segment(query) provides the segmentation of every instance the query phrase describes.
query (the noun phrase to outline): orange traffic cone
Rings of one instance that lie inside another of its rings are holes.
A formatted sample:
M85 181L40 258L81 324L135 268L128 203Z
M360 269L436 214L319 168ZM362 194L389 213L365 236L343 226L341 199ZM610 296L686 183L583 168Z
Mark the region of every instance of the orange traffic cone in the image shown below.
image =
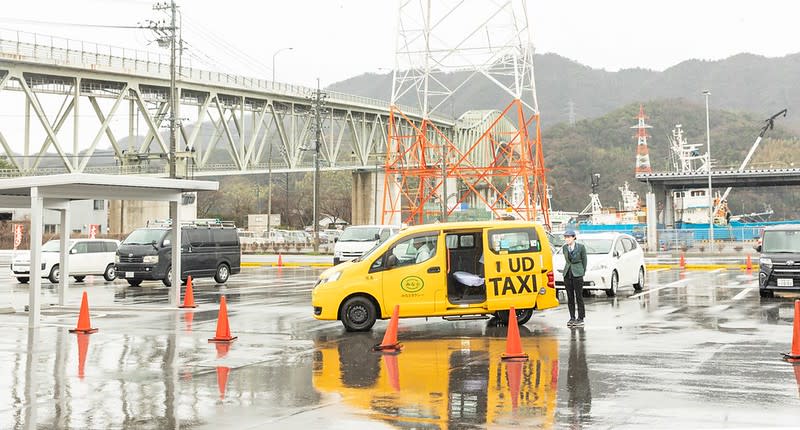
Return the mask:
M745 267L747 272L751 272L753 268L751 257L752 256L748 255L746 257L746 262Z
M84 333L77 333L78 353L78 376L81 380L84 378L84 370L85 362L88 350L89 342L89 335Z
M512 405L512 410L516 410L518 406L518 401L520 397L520 391L522 368L523 363L520 361L511 361L506 364L507 378L511 395Z
M387 375L391 386L395 391L400 392L399 376L398 363L398 358L396 354L385 354L383 356L387 371Z
M794 319L793 330L793 335L791 351L790 353L783 354L783 359L792 362L800 362L800 300L796 300L795 303Z
M216 368L217 372L218 388L219 390L220 400L224 400L225 396L227 381L230 368L225 366L220 366Z
M393 313L382 343L374 346L372 351L380 351L388 353L399 353L402 345L398 342L397 337L399 314L399 305L396 305L393 311Z
M685 256L683 252L680 254L679 263L679 267L682 271L683 270L687 267L686 266Z
M236 337L232 337L230 331L228 320L227 311L226 301L225 296L221 296L220 307L218 317L218 321L216 330L216 334L214 338L209 339L209 342L230 342L238 338Z
M283 267L282 254L279 253L277 261L277 267Z
M194 301L193 297L192 278L191 276L188 276L184 299L184 304L178 307L181 308L196 308L197 306Z
M82 299L77 327L68 331L71 333L80 333L89 334L94 333L99 330L95 328L91 328L90 321L88 303L88 297L86 291L83 291Z
M522 351L520 337L515 308L512 306L509 310L508 332L507 337L506 352L501 356L502 360L517 360L524 361L528 360L528 355Z

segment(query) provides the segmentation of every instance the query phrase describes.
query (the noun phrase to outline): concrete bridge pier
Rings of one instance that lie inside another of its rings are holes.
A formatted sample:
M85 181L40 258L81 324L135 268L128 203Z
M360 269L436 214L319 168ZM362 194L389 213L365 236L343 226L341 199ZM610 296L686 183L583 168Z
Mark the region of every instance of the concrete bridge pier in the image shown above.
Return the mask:
M351 222L353 225L376 224L381 224L382 220L385 176L384 171L367 170L355 170L353 174L352 201L352 218ZM400 221L399 215L394 217L395 219L386 220L385 223L399 225ZM395 185L395 194L399 197L400 189Z

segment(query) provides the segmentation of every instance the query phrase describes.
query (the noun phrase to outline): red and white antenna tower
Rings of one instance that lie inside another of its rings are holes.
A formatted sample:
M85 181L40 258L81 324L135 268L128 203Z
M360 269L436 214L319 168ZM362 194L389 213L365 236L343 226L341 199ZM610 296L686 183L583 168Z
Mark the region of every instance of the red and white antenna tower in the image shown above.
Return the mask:
M466 208L494 217L510 215L518 219L535 220L538 210L545 224L550 225L541 137L539 112L533 72L533 47L526 2L521 0L403 0L399 4L395 61L386 154L382 223L420 224L439 219L445 220L457 210ZM453 95L464 86L498 87L511 100L485 131L471 141L441 129L432 118L452 118ZM399 103L412 104L413 111L405 111ZM421 121L409 118L421 114ZM511 123L514 131L504 126Z
M638 125L630 127L637 130L637 152L636 159L635 174L652 173L647 143L647 139L649 136L646 129L653 127L645 123L646 116L643 109L643 105L640 105L640 109L638 117Z

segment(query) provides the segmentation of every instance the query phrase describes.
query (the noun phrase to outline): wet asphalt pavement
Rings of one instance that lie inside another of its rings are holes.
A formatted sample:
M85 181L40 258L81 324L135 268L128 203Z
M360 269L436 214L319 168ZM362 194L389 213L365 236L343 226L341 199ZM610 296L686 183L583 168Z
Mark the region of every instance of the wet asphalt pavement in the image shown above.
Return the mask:
M0 314L4 335L0 339L0 428L262 429L295 427L344 429L377 428L633 428L797 428L800 421L800 370L779 359L792 345L793 298L759 299L755 275L737 271L653 271L642 294L624 287L615 299L597 295L587 298L586 328L568 329L566 305L536 314L521 330L523 349L531 358L523 364L502 364L507 329L494 320L449 322L437 318L401 320L399 337L405 348L399 355L380 356L369 349L381 340L387 321L378 321L372 333L346 334L338 321L315 321L310 308L310 290L320 269L247 268L223 287L205 279L194 282L195 310L178 310L168 307L167 289L157 282L133 289L122 282L106 283L96 276L69 289L66 307L42 306L43 326L35 331L27 329L28 286L12 282L7 268L0 270L0 307L14 306L16 314ZM207 342L215 334L219 299L225 294L232 334L240 337L228 347ZM66 332L75 326L82 291L89 293L92 326L100 329L93 335L77 335ZM43 281L43 301L55 304L57 297L55 286Z

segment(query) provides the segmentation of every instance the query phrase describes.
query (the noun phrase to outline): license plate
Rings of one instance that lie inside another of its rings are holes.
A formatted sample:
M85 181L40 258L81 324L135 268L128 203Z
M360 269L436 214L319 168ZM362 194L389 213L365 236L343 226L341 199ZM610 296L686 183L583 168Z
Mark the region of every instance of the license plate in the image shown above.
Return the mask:
M793 279L789 278L788 279L784 278L781 278L777 279L777 285L780 287L792 287L793 285Z
M132 278L133 276L133 272L123 272L123 278Z

